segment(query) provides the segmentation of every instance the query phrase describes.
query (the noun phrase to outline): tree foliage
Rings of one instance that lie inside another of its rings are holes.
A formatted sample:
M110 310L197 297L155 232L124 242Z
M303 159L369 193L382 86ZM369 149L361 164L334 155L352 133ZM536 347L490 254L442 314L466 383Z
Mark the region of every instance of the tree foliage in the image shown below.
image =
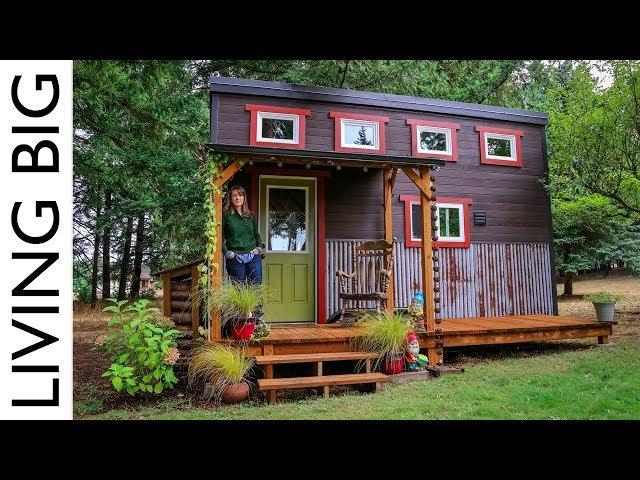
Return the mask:
M154 269L204 257L207 243L202 182L211 166L201 162L200 146L208 141L208 81L211 74L398 94L549 111L550 122L547 131L549 178L544 179L552 198L557 252L570 247L572 252L566 262L560 253L556 256L561 272L577 272L616 260L631 267L639 262L634 252L640 211L640 72L637 61L601 62L600 67L613 80L607 89L598 84L592 61L453 60L320 60L194 60L186 61L74 61L74 279L85 292L98 263L94 261L96 240L111 250L107 264L112 267L114 280L126 265L147 265ZM122 258L127 238L144 259ZM136 277L131 267L126 282ZM129 219L136 223L127 235Z

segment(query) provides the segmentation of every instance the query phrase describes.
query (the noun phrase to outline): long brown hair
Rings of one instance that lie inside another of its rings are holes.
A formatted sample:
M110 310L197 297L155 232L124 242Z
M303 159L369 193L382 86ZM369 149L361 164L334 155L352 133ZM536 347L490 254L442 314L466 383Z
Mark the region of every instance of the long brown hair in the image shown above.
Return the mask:
M244 196L244 201L241 207L241 217L248 217L253 215L248 206L248 198L245 190L242 186L234 185L228 191L225 201L224 211L226 212L233 213L236 209L231 200L232 195L233 191L237 191L239 193Z

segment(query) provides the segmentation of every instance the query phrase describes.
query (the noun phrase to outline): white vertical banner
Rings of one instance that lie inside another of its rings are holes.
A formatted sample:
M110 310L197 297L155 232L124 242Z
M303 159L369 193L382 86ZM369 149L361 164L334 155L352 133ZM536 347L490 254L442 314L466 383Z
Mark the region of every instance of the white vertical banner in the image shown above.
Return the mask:
M72 419L72 132L72 61L0 61L0 146L2 157L0 223L4 232L1 245L0 294L3 315L0 324L0 419Z

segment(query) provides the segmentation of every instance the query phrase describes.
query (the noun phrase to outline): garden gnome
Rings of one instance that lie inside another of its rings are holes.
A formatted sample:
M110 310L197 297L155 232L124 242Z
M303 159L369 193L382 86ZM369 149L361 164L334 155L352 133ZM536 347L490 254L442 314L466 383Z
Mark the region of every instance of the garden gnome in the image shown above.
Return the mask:
M414 319L418 327L424 329L424 300L423 296L421 292L416 292L412 300L411 305L407 308L408 312Z
M420 370L420 366L418 365L419 349L420 351L419 343L417 335L413 332L409 332L407 336L407 345L405 353L406 370L414 372Z

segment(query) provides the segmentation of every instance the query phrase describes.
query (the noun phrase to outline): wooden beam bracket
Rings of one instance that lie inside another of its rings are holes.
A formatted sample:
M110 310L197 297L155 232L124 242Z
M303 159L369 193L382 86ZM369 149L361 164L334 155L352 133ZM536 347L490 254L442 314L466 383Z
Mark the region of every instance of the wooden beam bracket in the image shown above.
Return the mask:
M411 179L413 183L417 186L423 195L430 197L431 195L430 185L428 183L428 169L426 176L427 181L424 180L425 176L423 174L423 178L419 177L412 168L406 167L402 167L402 170L409 179Z
M218 188L222 187L233 175L235 175L248 160L248 157L243 156L241 157L237 157L222 171L218 177L213 180L213 185Z

